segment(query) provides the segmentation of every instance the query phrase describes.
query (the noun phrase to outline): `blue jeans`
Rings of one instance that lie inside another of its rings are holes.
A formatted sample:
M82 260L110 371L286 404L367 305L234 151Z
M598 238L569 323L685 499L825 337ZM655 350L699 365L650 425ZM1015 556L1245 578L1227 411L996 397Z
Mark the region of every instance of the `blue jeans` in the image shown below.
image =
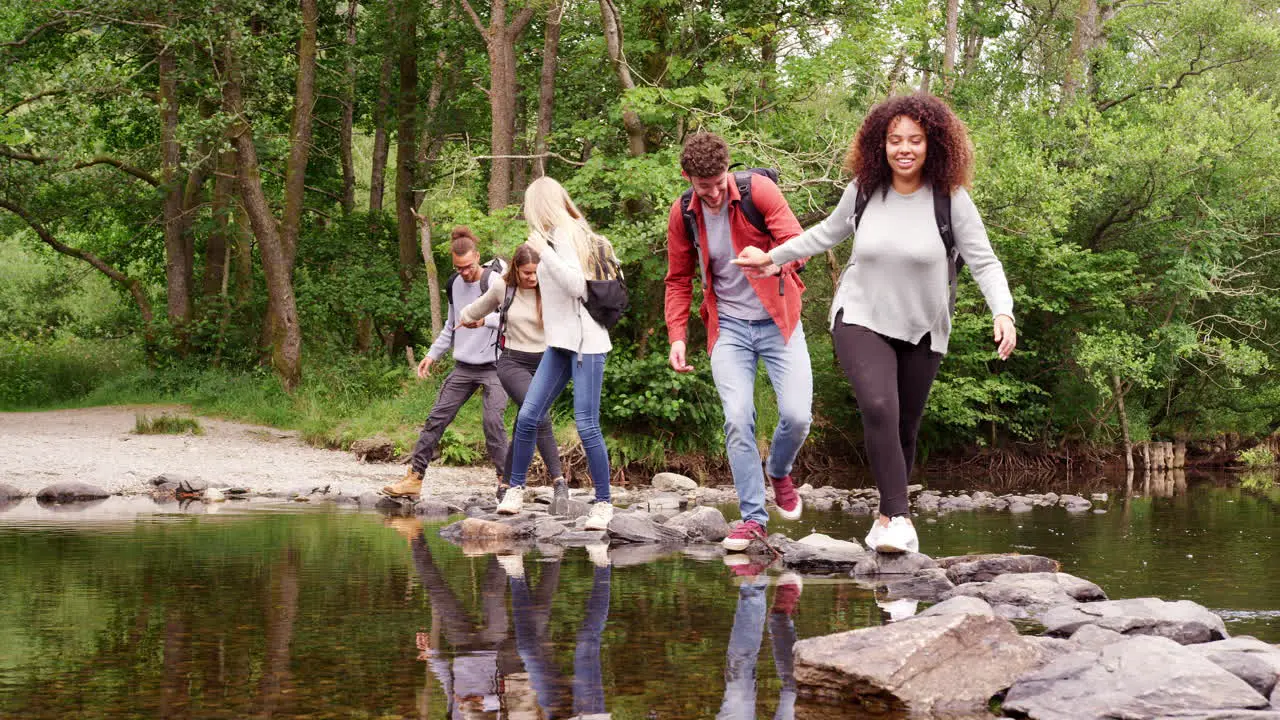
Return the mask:
M795 459L807 436L811 423L813 384L810 361L802 325L798 325L789 342L784 342L781 331L773 320L747 321L720 316L719 336L711 354L712 373L723 407L726 449L743 520L753 520L767 526L768 514L765 508L765 483L756 439L755 380L759 361L763 360L777 400L779 419L772 440L766 471L771 478L781 478L790 474Z
M725 673L725 693L721 708L717 716L718 720L756 720L756 666L760 650L766 613L765 607L767 583L761 584L745 584L739 588L739 597L729 644ZM769 622L775 667L782 685L774 720L792 720L798 689L794 677L793 646L797 637L791 616L780 613L769 613Z
M597 501L610 501L610 470L608 453L599 421L602 380L607 354L579 354L569 350L549 347L544 353L517 417L511 450L512 457L509 484L513 487L522 487L526 484L528 469L532 459L539 422L548 415L551 405L572 379L574 386L575 424L586 455Z

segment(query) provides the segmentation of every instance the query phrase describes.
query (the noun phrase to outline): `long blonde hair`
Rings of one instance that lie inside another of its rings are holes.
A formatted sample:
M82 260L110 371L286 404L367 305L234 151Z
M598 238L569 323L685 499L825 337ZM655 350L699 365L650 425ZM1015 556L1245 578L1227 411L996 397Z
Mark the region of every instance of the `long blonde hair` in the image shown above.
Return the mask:
M585 276L592 280L606 277L608 270L601 266L598 249L602 246L606 257L612 259L614 255L612 246L607 239L595 233L582 212L575 204L561 184L549 176L543 176L533 181L526 189L523 212L532 234L541 234L549 241L554 231L562 229L561 237L569 242L577 255Z

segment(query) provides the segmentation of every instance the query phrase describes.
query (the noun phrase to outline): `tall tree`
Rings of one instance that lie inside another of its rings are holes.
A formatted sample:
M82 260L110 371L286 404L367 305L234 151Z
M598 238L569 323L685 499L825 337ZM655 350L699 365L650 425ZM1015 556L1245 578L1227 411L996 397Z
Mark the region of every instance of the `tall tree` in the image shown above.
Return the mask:
M386 171L389 149L389 140L387 126L391 103L391 81L394 64L394 44L387 43L379 74L377 102L375 106L374 119L375 127L371 163L369 210L377 213L382 210L383 205ZM389 15L394 14L389 2Z
M339 145L343 187L341 204L344 214L350 214L355 208L355 178L353 150L354 119L357 79L356 50L357 40L357 22L359 6L358 0L347 0L348 4L346 12L346 50Z
M1088 54L1093 48L1099 37L1099 6L1097 0L1079 0L1075 16L1068 61L1062 87L1062 98L1064 103L1072 102L1078 92L1089 80Z
M944 84L944 97L950 99L954 86L959 14L959 0L947 0L946 9L946 17L943 64Z
M624 56L624 40L622 31L621 14L613 0L600 0L600 6L604 36L610 61L624 93L634 90L636 86L632 77ZM638 115L634 110L627 108L624 99L623 122L628 138L629 154L635 158L647 152L646 130Z
M517 78L516 43L527 27L534 14L534 7L530 5L520 10L509 24L507 20L507 0L492 0L487 26L468 0L461 0L461 4L485 42L490 68L490 81L488 96L491 112L491 169L488 190L488 205L491 212L503 208L510 203L516 118Z
M557 70L562 17L565 8L560 0L553 0L547 12L539 90L539 99L533 151L533 173L536 178L546 174L547 138L551 131L554 106L556 75Z
M183 185L180 178L181 148L178 138L179 114L177 79L177 62L173 47L159 38L160 47L156 57L156 64L159 80L157 99L160 116L161 183L164 194L162 216L166 260L167 312L170 323L178 328L184 327L191 319L191 293L192 263L187 251L182 227L183 209Z

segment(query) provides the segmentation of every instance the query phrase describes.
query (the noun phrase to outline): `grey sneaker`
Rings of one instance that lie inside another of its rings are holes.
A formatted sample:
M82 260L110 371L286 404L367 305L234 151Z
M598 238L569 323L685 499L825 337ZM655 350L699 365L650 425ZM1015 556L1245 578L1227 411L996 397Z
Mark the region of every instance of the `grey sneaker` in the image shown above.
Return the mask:
M549 509L550 515L562 516L568 514L569 491L566 480L562 477L557 477L553 482L553 494Z

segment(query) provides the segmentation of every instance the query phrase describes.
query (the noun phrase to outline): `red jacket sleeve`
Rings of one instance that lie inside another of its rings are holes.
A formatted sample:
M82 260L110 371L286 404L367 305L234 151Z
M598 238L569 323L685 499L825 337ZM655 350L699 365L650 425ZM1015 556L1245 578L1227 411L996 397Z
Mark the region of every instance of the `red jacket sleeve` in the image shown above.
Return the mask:
M752 177L752 202L763 216L774 241L774 247L802 233L803 229L776 184L764 176L757 174Z
M680 207L680 201L676 200L669 213L667 240L668 269L665 279L665 318L669 342L682 341L686 339L692 295L692 281L696 274L697 263L694 254L694 240L688 237Z

